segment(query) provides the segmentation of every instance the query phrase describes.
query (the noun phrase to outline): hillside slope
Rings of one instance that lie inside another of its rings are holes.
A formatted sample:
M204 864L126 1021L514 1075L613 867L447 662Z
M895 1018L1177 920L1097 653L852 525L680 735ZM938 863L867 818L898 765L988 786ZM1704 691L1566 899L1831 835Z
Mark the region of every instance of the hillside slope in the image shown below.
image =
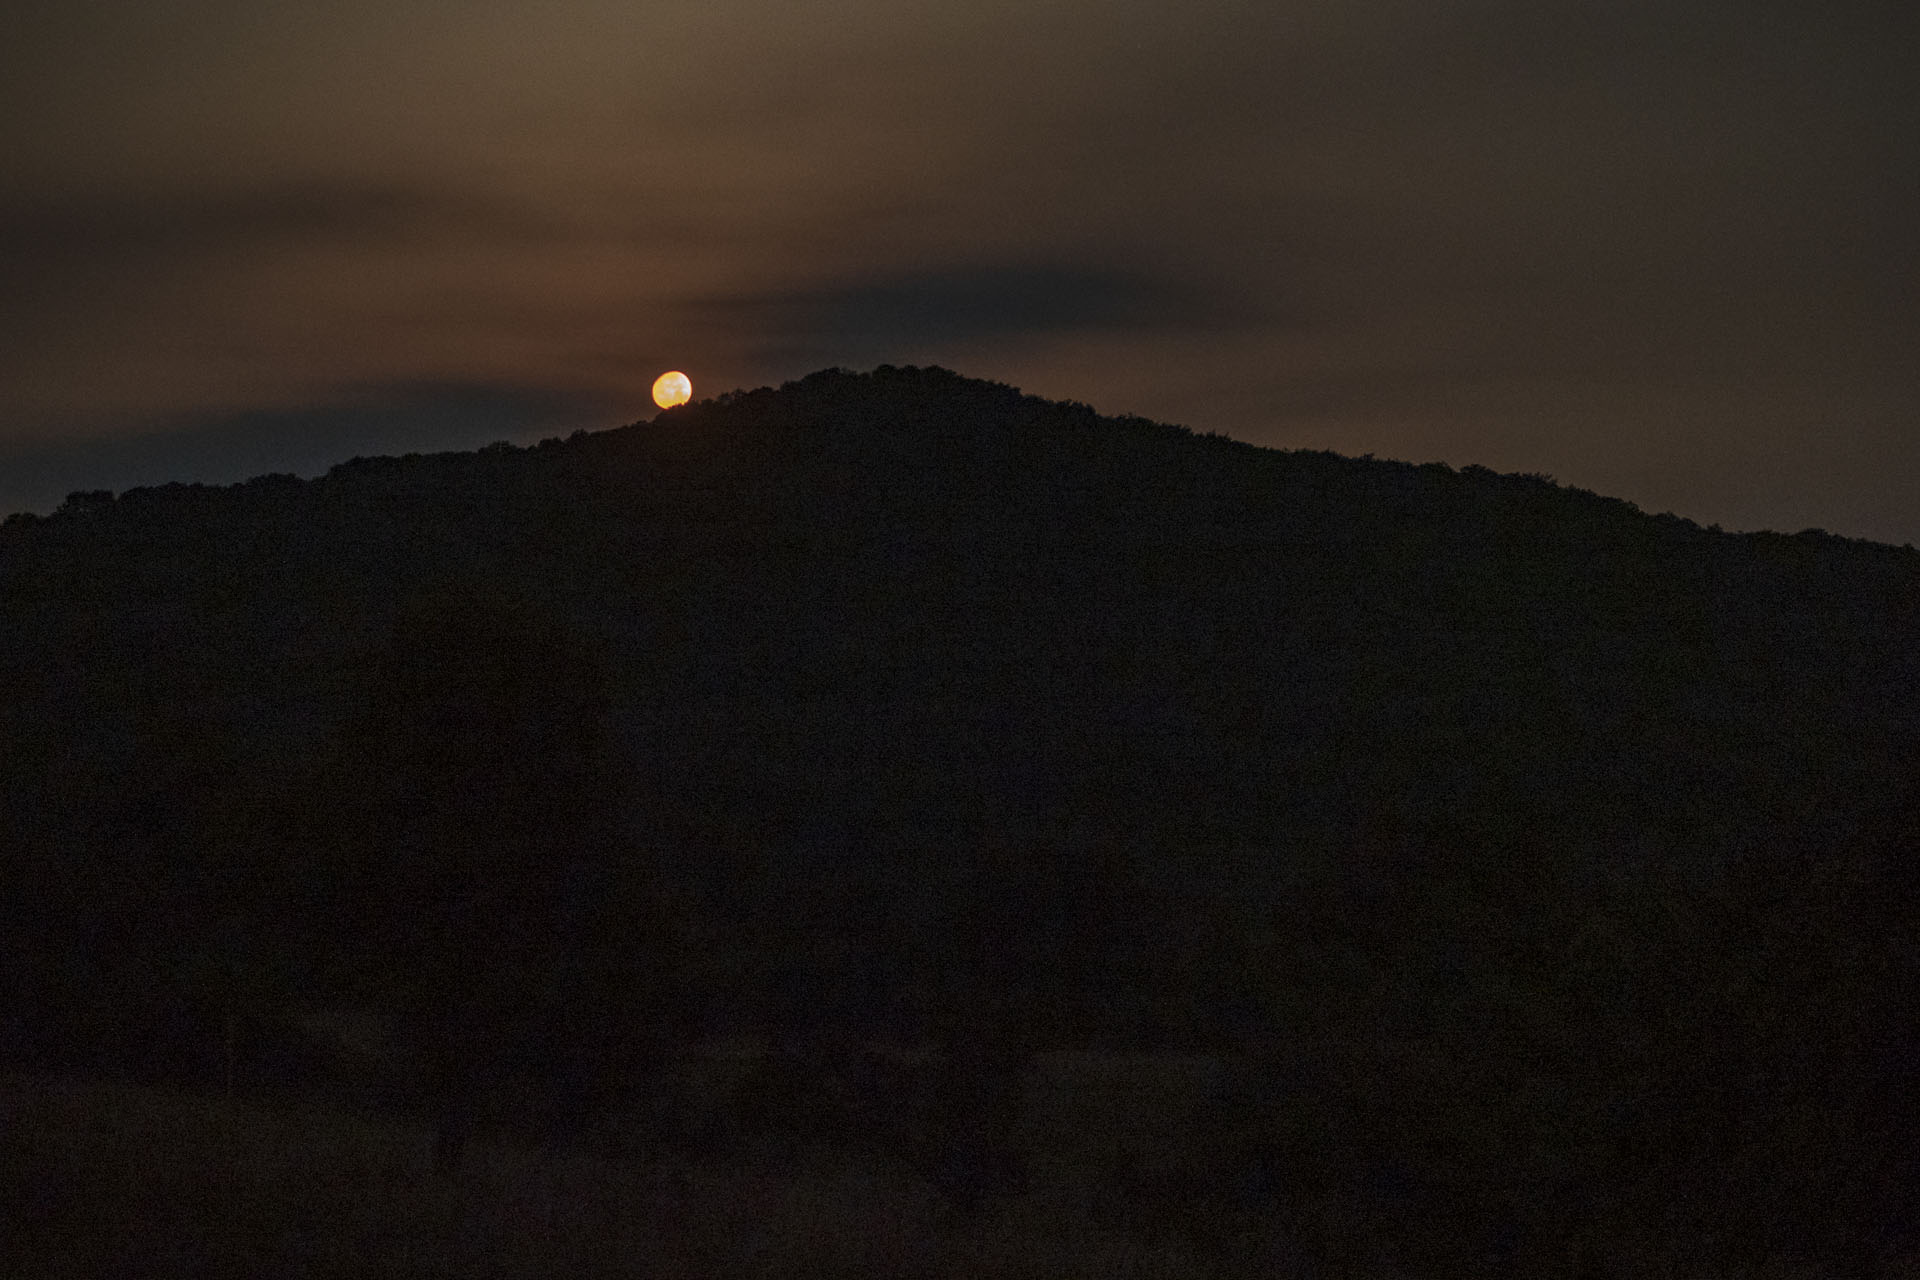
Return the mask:
M724 1029L793 1042L934 1041L958 1075L991 1076L1048 1047L1180 1047L1233 1056L1269 1074L1265 1102L1237 1104L1236 1145L1335 1201L1388 1200L1408 1265L1474 1268L1520 1239L1563 1252L1567 1205L1680 1250L1871 1251L1902 1218L1917 1122L1900 1080L1912 1041L1912 841L1920 719L1920 553L1821 535L1728 535L1536 478L1258 448L927 370L882 368L703 401L621 429L528 448L347 462L322 478L88 495L0 530L0 719L10 1044L22 1059L206 1076L224 1017L318 999L397 1010L421 1027L420 1089L446 1094L527 1078L623 1089L670 1043Z

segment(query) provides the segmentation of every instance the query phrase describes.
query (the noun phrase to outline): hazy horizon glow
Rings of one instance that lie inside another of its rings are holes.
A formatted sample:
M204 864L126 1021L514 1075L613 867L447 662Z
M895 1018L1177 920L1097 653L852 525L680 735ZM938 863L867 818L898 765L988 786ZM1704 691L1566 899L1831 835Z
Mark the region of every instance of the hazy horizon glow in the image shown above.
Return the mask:
M683 367L706 393L782 382L827 365L926 364L1267 444L1530 471L1728 528L1806 528L1920 544L1920 102L1897 12L1859 0L1475 1L1438 10L1395 0L1150 4L1146 0L777 5L748 0L637 9L608 0L344 2L315 11L214 0L78 0L17 19L0 64L0 510L49 508L67 490L311 468L358 453L476 445L640 419L657 370Z

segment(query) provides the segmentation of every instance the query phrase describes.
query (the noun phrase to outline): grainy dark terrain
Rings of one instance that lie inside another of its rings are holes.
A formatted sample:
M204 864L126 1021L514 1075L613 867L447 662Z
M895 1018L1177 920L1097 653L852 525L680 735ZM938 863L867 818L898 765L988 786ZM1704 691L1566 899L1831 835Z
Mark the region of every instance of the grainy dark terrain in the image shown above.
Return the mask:
M1068 1227L1160 1250L1147 1273L1448 1275L1888 1275L1909 1251L1916 1185L1914 871L1920 702L1920 552L1822 535L1726 534L1534 477L1261 449L928 370L882 368L730 396L540 447L346 462L324 477L88 494L0 529L0 873L5 1049L22 1080L127 1081L421 1135L421 1194L512 1143L559 1143L624 1170L763 1171L790 1194L826 1159L922 1244L844 1263L845 1274L959 1274L955 1234L1025 1223L993 1266L1040 1275ZM35 1174L5 1187L99 1233L102 1172L44 1133ZM386 1247L298 1255L324 1274L410 1273ZM709 1274L748 1274L753 1261L702 1253Z

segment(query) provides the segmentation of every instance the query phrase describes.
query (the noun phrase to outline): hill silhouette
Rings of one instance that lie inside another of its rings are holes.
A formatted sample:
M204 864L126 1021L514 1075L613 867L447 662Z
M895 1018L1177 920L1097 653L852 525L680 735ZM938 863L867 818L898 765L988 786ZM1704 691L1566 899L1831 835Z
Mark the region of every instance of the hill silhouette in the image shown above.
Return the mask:
M1417 1274L1604 1274L1770 1263L1869 1274L1908 1239L1916 1180L1914 880L1920 718L1920 552L1823 535L1727 534L1535 477L1264 449L927 369L880 367L706 400L618 430L472 453L351 460L323 477L73 495L57 513L0 527L0 795L7 1052L24 1068L306 1087L343 1069L285 1031L295 1009L371 1009L402 1029L377 1078L381 1105L433 1116L450 1163L467 1133L506 1114L559 1133L593 1128L643 1094L667 1099L647 1123L682 1143L799 1139L847 1146L885 1130L962 1206L1017 1190L1019 1094L1038 1054L1188 1052L1232 1068L1205 1115L1205 1154L1126 1157L1101 1174L1136 1217L1200 1241L1269 1230L1330 1266L1396 1265ZM720 1035L758 1038L780 1064L717 1122L663 1084L688 1047ZM881 1083L875 1046L922 1065L920 1083Z

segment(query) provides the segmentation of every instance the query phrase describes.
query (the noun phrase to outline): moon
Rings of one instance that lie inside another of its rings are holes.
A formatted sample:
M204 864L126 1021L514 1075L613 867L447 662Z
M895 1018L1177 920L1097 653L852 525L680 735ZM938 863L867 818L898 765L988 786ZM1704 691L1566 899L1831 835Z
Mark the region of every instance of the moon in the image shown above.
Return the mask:
M670 371L660 375L653 384L652 395L656 404L664 410L687 402L691 396L691 381L683 372Z

